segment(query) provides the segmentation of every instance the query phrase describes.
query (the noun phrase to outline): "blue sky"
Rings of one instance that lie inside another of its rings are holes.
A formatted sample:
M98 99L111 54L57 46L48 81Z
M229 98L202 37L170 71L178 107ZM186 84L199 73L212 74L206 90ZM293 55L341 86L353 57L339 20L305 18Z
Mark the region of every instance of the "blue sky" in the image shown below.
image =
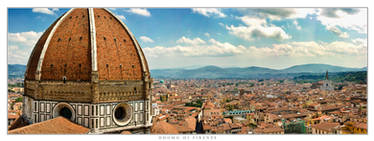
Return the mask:
M213 65L224 67L238 67L259 66L279 69L295 65L313 63L320 63L350 67L362 67L367 66L367 8L358 9L344 8L218 8L178 8L174 9L166 8L110 8L131 30L139 42L145 54L151 69L170 68L186 68ZM17 9L8 9L8 64L26 64L29 56L35 43L41 35L55 20L69 9L63 8L31 8Z

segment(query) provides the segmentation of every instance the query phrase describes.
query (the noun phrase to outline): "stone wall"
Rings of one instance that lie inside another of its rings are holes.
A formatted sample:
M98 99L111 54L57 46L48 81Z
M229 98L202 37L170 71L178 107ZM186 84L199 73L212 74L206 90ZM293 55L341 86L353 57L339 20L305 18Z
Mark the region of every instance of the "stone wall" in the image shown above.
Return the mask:
M62 81L33 81L25 80L25 94L35 99L42 100L62 101L77 102L93 102L92 87L92 83L88 82L79 82L66 81L65 83ZM98 100L94 103L107 102L117 102L132 101L149 99L149 83L147 86L144 81L138 80L130 80L126 81L99 81L97 90L99 95Z

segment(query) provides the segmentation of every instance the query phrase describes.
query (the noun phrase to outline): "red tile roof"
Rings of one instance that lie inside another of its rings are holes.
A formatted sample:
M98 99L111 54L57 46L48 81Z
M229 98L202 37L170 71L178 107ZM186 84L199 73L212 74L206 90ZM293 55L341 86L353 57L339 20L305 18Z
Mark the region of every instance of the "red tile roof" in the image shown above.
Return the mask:
M155 122L152 127L151 129L151 133L154 134L177 134L179 133L177 129L172 125L164 121L158 121L160 122Z
M367 123L357 123L353 124L354 127L362 129L367 129Z
M89 132L89 129L82 126L76 124L62 117L59 117L45 121L33 124L16 129L8 131L8 134L85 134Z
M131 132L127 131L123 131L119 134L133 134Z
M20 115L9 113L8 114L8 119L17 119L19 116Z
M312 128L316 128L317 129L331 132L334 128L337 128L341 125L338 123L334 123L322 122L322 123L314 125L312 125Z

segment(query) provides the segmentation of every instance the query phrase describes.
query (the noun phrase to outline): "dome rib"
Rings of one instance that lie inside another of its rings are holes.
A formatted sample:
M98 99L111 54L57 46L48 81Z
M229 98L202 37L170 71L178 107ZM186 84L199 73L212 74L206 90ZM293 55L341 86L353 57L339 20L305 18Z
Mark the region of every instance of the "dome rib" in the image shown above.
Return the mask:
M95 20L93 8L89 8L88 12L89 16L90 31L91 45L91 51L92 67L92 68L93 73L94 71L98 71L97 64L97 52L96 37Z
M43 60L45 56L45 54L49 45L49 43L51 40L56 30L61 23L67 16L68 15L72 12L74 8L70 9L65 15L64 14L60 20L59 18L59 21L55 24L47 38L46 41L43 46L39 59L36 71L36 80L40 80L41 76L41 72Z
M116 20L120 22L123 27L127 31L130 36L131 40L134 42L138 55L139 55L142 67L142 72L143 72L142 76L144 77L148 77L149 76L149 73L148 66L145 64L147 63L145 59L145 57L136 39L132 33L129 29L116 15L106 8L104 8L104 10L111 14ZM148 76L143 76L144 74L148 75Z

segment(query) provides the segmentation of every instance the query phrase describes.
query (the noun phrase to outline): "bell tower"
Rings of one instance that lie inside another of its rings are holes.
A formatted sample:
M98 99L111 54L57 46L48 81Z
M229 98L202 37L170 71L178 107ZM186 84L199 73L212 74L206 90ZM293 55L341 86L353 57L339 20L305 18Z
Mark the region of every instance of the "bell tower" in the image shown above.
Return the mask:
M323 83L321 87L321 90L326 91L330 91L334 90L334 88L333 84L331 80L329 80L328 71L328 69L325 74L325 80L323 80Z

